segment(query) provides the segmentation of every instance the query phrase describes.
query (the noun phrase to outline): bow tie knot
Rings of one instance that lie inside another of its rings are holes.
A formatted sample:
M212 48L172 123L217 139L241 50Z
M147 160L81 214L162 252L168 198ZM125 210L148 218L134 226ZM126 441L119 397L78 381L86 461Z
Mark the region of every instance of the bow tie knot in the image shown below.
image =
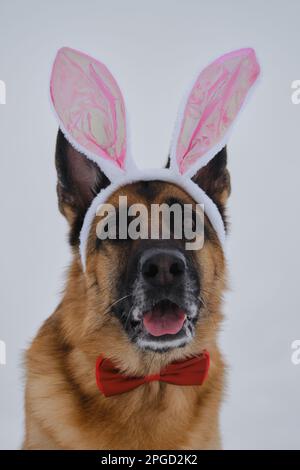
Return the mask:
M107 397L128 392L144 384L154 381L158 381L180 386L189 385L202 385L208 375L209 363L209 352L203 351L202 353L184 360L171 363L157 374L153 374L139 377L129 376L119 371L110 360L101 356L98 359L96 365L96 378L98 387L103 394Z

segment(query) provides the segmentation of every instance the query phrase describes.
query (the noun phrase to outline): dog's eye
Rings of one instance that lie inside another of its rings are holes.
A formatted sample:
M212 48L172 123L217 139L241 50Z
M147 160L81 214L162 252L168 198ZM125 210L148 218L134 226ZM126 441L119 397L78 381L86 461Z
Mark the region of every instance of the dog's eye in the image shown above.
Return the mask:
M191 203L186 205L180 200L173 198L169 198L166 202L170 209L169 214L169 219L165 221L169 224L170 233L175 237L182 234L182 239L185 240L185 234L188 230L192 232L196 232L197 227L199 231L199 216L193 208Z
M119 210L115 209L117 210L103 218L98 222L96 230L97 232L97 240L96 247L99 248L101 241L105 241L105 240L113 242L120 241L125 241L131 238L130 237L128 231L129 224L133 219L133 217L123 213L120 214Z

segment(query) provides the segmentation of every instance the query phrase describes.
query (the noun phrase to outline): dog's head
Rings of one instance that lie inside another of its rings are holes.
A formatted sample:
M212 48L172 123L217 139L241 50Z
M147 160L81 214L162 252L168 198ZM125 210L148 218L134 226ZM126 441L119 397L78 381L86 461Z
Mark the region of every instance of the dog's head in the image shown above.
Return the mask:
M117 210L113 225L115 236L99 240L99 226L106 220L103 215L95 216L89 236L87 248L86 273L87 291L90 300L89 331L103 327L109 337L113 334L114 341L129 341L140 349L162 352L192 344L198 329L200 334L216 328L219 318L218 305L225 282L225 268L222 247L208 218L204 216L203 232L204 240L203 246L198 249L186 249L187 241L183 236L175 239L176 213L170 212L170 237L164 239L160 236L154 239L150 237L133 239L128 234L122 239L119 235L119 227L124 207L120 207L120 195L127 198L126 229L132 221L132 216L128 215L129 208L136 204L142 205L147 211L148 227L150 231L153 205L182 208L186 205L193 209L189 214L193 223L199 209L193 199L181 188L171 183L159 181L140 181L120 188L106 201ZM60 210L67 218L70 224L70 242L81 266L79 258L79 236L85 214L94 196L108 185L109 181L96 164L88 160L70 145L59 130L57 141L56 162L58 174L58 193ZM227 157L225 147L208 165L196 174L194 181L202 187L218 207L225 221L225 206L230 190L230 179L226 164Z

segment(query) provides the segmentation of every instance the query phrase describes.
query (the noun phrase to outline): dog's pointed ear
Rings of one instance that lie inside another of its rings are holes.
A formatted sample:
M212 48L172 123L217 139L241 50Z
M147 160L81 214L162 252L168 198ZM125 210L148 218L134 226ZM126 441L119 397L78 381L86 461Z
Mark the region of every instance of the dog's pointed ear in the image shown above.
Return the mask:
M79 235L85 214L93 199L102 189L109 185L110 181L100 169L99 166L74 148L66 139L59 129L57 137L55 159L58 178L57 185L57 189L59 208L61 212L67 219L71 227L70 238L71 245L77 245L79 240Z
M216 156L197 172L192 179L195 183L199 185L214 202L217 206L222 216L224 222L225 224L225 206L231 191L230 174L227 168L227 150L225 146L221 151L216 154Z

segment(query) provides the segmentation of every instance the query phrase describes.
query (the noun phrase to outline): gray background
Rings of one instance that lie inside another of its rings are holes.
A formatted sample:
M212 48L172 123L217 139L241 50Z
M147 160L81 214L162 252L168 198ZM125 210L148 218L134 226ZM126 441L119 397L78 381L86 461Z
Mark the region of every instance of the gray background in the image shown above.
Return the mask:
M57 210L53 154L57 127L48 104L48 83L51 63L58 48L67 45L94 55L110 67L124 92L131 119L133 154L141 166L161 166L165 161L178 105L183 93L200 66L230 49L251 46L256 49L263 69L262 81L234 130L229 146L229 165L232 177L233 191L229 206L231 232L228 243L231 290L226 296L225 307L226 319L220 341L229 365L227 395L222 412L222 433L225 448L300 448L300 367L291 363L291 342L300 337L299 241L299 137L300 107L291 103L291 81L300 78L300 4L298 0L280 1L197 1L187 0L115 1L28 1L0 0L0 77L7 85L7 105L0 105L1 277L0 281L1 297L0 338L7 342L7 366L0 366L0 448L20 447L23 433L23 408L22 353L37 330L57 305L63 283L63 273L71 257L66 240L67 225Z

